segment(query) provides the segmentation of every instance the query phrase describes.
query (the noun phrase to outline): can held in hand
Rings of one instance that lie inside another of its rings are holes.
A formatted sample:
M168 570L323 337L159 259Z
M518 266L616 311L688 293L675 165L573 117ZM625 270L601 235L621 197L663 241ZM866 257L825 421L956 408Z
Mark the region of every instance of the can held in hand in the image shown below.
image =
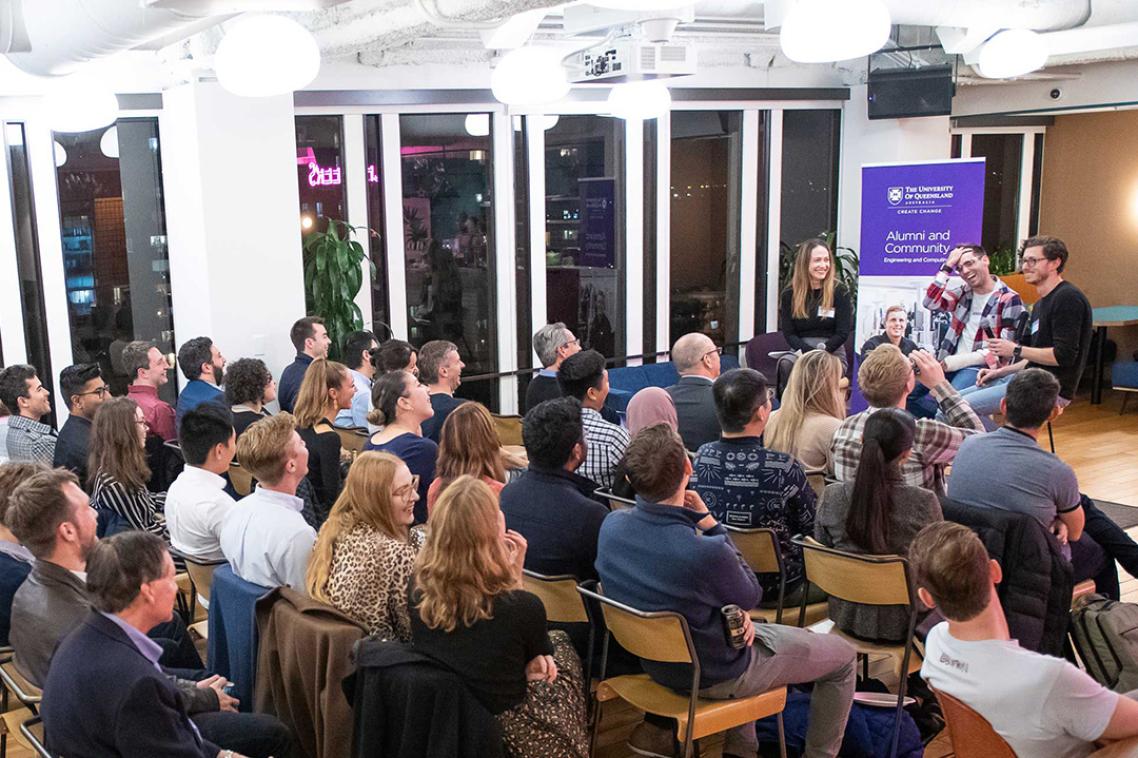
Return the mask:
M745 645L744 611L740 606L732 604L721 607L728 644L734 649L742 649Z

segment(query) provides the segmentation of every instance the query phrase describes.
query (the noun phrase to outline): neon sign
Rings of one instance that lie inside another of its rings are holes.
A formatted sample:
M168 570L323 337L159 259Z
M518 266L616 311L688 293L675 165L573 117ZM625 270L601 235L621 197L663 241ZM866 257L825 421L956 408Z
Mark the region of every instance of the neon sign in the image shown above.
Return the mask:
M311 188L342 185L342 169L338 166L325 168L318 165L315 161L309 162L308 183ZM379 176L377 168L374 164L368 164L366 172L366 179L368 183L379 183Z

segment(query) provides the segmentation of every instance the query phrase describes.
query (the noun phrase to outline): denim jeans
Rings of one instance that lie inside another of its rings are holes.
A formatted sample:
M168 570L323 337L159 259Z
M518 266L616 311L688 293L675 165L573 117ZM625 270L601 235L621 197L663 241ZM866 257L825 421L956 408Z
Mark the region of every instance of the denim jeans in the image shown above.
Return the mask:
M217 711L194 714L191 718L203 738L225 750L231 750L235 753L253 758L290 758L292 746L292 736L290 730L278 719L267 714L239 713Z
M907 408L916 418L936 418L939 411L939 406L926 387L918 383L909 397ZM966 367L945 375L952 386L963 394L965 390L973 389L980 366Z
M991 419L992 414L1000 412L1001 402L1006 395L1007 385L1015 374L989 381L982 387L973 384L970 388L961 390L960 393L980 418L986 430L991 431L999 428L999 424ZM938 418L943 419L942 415L938 414Z

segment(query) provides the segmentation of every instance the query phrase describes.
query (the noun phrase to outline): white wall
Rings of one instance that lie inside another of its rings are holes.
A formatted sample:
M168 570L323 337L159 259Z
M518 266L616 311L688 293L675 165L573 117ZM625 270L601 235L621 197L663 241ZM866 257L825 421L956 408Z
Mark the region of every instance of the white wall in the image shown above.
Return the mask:
M165 92L160 120L175 333L179 344L198 335L210 336L229 361L241 357L261 357L276 377L296 354L288 338L289 325L304 314L304 303L294 120L292 95L258 99L231 96L214 83L191 83ZM179 385L186 381L179 371Z

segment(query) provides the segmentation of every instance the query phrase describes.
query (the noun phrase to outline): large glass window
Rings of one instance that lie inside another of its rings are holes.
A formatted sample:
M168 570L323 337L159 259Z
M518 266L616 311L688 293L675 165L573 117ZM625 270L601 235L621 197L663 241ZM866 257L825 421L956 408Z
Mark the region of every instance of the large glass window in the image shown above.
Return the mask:
M382 341L390 337L387 265L384 240L385 228L383 185L381 179L381 131L380 116L374 115L365 117L365 142L368 230L366 243L360 239L375 267L375 274L372 283L372 329Z
M1024 134L973 134L971 142L971 156L986 158L983 221L981 244L990 252L1015 248L1018 240L1018 213Z
M545 132L547 306L548 322L564 322L581 341L582 348L592 348L611 358L625 356L624 252L624 121L595 115L563 116Z
M690 111L672 113L671 166L671 307L670 342L689 332L703 332L718 345L738 341L741 132L741 112Z
M121 351L131 339L153 341L166 355L174 352L174 340L158 127L157 119L121 119L111 128L75 134L55 134L64 269L74 362L100 362L115 394L125 393L130 380L121 362ZM175 391L172 381L159 390L169 402L174 399Z
M328 219L347 220L342 131L342 116L296 116L295 121L297 152L297 173L300 198L301 223L302 233L315 229L326 229Z
M497 379L477 380L477 375L497 372L496 323L492 229L492 158L489 114L432 114L400 116L405 264L410 341L418 347L429 340L443 339L455 342L466 365L464 375L468 377L456 394L483 402L493 409L498 409Z
M783 246L796 247L798 243L808 238L835 231L837 222L840 133L840 110L788 110L783 112L783 147L780 239Z

